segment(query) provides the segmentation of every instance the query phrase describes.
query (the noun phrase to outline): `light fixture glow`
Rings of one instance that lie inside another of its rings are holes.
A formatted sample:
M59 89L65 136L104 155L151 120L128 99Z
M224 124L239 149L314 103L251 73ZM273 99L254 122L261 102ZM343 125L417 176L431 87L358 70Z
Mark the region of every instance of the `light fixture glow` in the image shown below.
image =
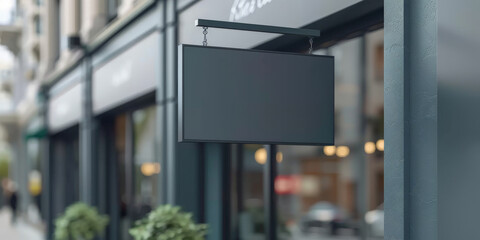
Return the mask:
M34 170L29 173L29 191L32 196L38 196L42 191L42 187L41 174L38 170Z
M376 142L376 146L379 151L384 151L384 139L380 139Z
M276 157L277 162L280 163L283 161L283 153L281 152L277 152Z
M255 158L256 162L262 165L266 163L267 157L267 152L265 148L260 148L256 150L255 154Z
M160 168L161 170L160 164L158 163L147 162L142 164L140 169L143 175L148 176L152 176L152 175L160 173Z
M336 149L336 147L334 146L324 146L323 151L326 156L331 156L335 155Z
M349 147L345 146L339 146L336 151L336 155L339 157L347 157L349 155L350 151Z
M375 147L375 143L373 142L366 142L364 146L365 153L370 154L374 153L376 149Z

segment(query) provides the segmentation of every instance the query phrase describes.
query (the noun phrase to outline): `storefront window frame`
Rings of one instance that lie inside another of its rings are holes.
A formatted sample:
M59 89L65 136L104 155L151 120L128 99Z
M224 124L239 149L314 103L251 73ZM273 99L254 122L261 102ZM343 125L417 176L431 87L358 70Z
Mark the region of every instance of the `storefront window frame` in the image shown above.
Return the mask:
M278 145L272 144L263 146L267 149L268 155L267 160L262 171L264 176L263 180L264 188L264 194L263 199L264 203L265 225L266 227L265 232L267 240L277 239L278 232L277 215L277 200L278 196L275 192L274 186L274 182L278 172L277 163L271 156L276 156L278 149ZM347 34L342 30L337 33L333 33L329 36L319 38L321 39L314 44L313 52L320 50L326 49L329 55L329 48L341 42L355 38L361 38L361 41L365 41L366 34L382 29L383 29L383 18L381 23L376 22L373 24L367 20L358 25L363 26L353 33ZM240 239L238 228L238 226L229 226L234 230L230 236L233 239ZM232 217L238 214L229 208L224 214L228 215L225 219L232 219ZM295 52L299 50L297 45L292 45L292 48L281 49L281 51L290 51ZM365 49L361 50L362 59L365 59L366 55ZM242 151L238 151L236 158L240 159ZM232 199L232 195L229 189L223 189L230 194L229 199ZM231 145L229 150L233 151L235 145ZM230 167L230 175L234 174L237 175L240 173L233 173ZM238 144L239 148L243 150L243 144ZM228 203L230 208L232 204L232 200ZM365 82L365 72L362 77ZM340 37L338 40L331 40L336 38L336 37Z

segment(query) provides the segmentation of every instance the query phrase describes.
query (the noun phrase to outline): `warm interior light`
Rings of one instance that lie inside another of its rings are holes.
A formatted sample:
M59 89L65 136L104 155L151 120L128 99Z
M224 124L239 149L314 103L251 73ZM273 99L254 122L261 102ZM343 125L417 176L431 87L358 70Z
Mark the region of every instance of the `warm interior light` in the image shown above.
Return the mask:
M283 161L283 153L281 152L277 152L276 157L277 162L280 163Z
M324 154L327 156L331 156L335 155L336 149L336 147L334 146L325 146L323 149Z
M141 166L141 171L143 175L148 176L152 176L152 175L160 173L160 164L158 163L154 163L151 162L147 163L143 163Z
M35 170L33 170L33 171L29 173L29 191L32 196L37 196L41 193L42 189L41 175L39 171Z
M347 157L349 155L350 151L350 149L346 146L339 146L338 148L337 146L336 153L338 157Z
M267 159L267 152L265 148L260 148L256 150L255 155L255 161L260 164L262 165L266 163ZM279 164L280 163L283 161L283 153L281 152L277 152L276 156L276 160Z
M376 149L375 147L375 143L373 142L366 142L364 146L365 153L370 154L374 153Z
M255 155L255 159L257 163L262 164L262 165L266 163L267 157L267 152L265 148L260 148L256 150Z
M376 146L379 151L384 151L384 139L380 139L376 142Z

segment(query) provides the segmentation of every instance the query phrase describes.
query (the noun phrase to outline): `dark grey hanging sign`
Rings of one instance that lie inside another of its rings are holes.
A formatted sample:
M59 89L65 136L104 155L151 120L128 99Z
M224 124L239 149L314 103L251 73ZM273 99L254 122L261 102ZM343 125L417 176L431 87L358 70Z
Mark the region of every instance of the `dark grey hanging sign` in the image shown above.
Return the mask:
M178 137L180 142L256 143L264 144L332 145L334 141L334 58L330 56L273 52L187 45L179 45L178 122Z
M263 32L284 34L309 37L310 47L309 52L311 52L314 38L320 36L320 30L303 29L198 19L195 26L203 28L204 39L203 46L183 45L179 46L178 125L179 142L259 143L264 144L330 145L334 143L334 59L330 56L273 52L214 47L207 47L207 28L221 28L235 30Z

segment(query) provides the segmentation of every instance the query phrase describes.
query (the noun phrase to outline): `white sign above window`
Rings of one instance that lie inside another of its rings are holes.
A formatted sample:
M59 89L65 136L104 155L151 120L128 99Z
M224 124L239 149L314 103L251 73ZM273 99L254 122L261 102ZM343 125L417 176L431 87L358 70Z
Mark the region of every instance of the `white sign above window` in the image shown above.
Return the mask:
M360 2L360 0L201 0L180 13L179 22L178 42L185 44L201 44L203 29L195 27L195 19L205 19L225 21L231 21L254 24L278 26L298 28L303 27L318 20L352 5ZM254 33L246 34L240 31L236 32L222 29L209 29L208 34L208 43L212 46L217 46L239 48L251 48L265 42L273 39L279 36L278 34Z
M252 14L258 9L260 9L271 2L273 1L271 0L235 0L231 8L229 20L232 21L237 21Z

